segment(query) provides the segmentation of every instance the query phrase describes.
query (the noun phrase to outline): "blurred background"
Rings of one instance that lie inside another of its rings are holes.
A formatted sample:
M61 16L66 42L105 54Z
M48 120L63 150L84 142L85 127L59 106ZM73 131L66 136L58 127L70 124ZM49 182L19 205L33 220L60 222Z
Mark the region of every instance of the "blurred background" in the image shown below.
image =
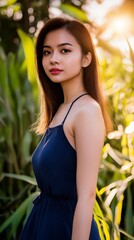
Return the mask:
M101 73L101 81L104 93L109 102L109 107L113 123L113 131L108 134L106 138L102 153L99 174L96 200L94 208L94 214L102 240L125 240L134 239L134 26L134 0L52 0L48 1L44 0L0 0L0 240L17 240L21 230L32 207L32 201L38 193L38 189L35 181L31 164L31 156L40 139L35 133L30 131L31 125L36 121L39 110L39 91L35 66L34 51L35 42L39 31L47 19L59 16L65 16L77 19L86 24L92 36L96 49L100 65Z

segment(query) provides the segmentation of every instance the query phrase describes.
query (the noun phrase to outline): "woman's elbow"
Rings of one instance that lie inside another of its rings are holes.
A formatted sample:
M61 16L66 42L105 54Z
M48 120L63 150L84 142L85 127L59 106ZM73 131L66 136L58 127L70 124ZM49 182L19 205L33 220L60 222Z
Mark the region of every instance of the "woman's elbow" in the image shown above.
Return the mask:
M90 203L95 201L96 193L96 192L97 191L93 190L88 193L84 194L80 194L79 193L77 202L84 202L89 204Z

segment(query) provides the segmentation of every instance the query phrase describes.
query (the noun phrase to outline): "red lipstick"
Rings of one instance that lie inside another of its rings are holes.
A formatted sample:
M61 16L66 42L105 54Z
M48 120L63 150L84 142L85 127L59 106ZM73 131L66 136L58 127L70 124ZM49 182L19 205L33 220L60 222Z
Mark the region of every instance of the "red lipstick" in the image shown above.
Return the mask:
M50 70L51 74L56 75L63 71L63 70L56 68L51 68Z

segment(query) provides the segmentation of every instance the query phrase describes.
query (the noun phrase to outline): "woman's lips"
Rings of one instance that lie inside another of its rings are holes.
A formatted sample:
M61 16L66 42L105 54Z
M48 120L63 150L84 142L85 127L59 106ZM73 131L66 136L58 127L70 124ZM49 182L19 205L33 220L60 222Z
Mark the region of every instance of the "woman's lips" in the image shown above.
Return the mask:
M63 71L63 70L57 68L54 68L50 69L50 71L52 75L56 75Z

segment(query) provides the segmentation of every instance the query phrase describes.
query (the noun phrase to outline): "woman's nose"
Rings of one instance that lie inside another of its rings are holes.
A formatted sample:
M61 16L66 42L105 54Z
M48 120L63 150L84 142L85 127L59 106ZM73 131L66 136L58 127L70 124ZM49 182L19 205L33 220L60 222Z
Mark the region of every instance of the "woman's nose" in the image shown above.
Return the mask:
M53 52L52 57L51 55L50 62L51 64L58 63L59 63L60 59L59 53L57 52Z

